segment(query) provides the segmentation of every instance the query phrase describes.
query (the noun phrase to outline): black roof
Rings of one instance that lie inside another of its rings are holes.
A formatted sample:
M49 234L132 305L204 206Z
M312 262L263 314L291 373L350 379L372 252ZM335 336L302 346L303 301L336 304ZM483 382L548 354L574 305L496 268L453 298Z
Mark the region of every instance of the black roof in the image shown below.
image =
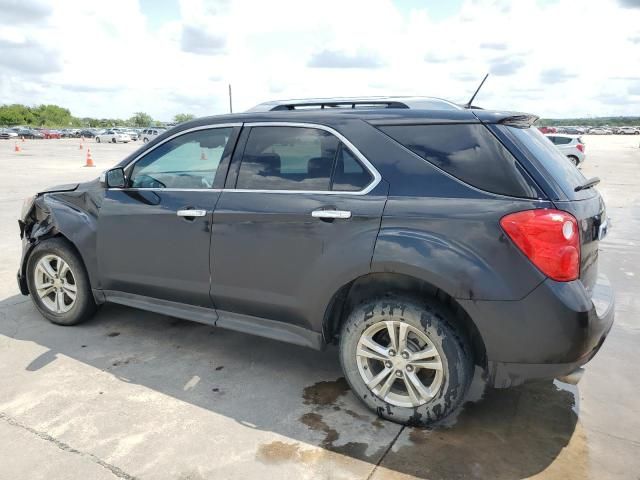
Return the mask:
M331 126L339 124L349 119L359 119L372 124L431 124L454 123L476 123L480 121L487 123L509 123L521 126L531 125L538 117L529 114L517 112L481 110L470 109L450 110L416 110L404 108L387 108L370 110L358 109L304 110L288 110L261 112L247 112L235 114L227 114L204 117L180 124L177 128L181 130L211 124L261 122L284 122L315 123Z

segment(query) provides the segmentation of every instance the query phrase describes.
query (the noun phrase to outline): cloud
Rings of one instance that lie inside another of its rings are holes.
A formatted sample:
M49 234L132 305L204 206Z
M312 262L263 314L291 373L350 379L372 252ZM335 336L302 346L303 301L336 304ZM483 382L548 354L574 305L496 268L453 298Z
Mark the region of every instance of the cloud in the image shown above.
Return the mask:
M429 52L425 55L424 60L429 63L448 63L453 62L464 61L467 57L462 54L458 54L431 52Z
M49 2L34 0L0 0L0 10L3 14L0 17L0 23L8 25L21 24L27 23L32 24L39 23L47 18L51 14L52 9Z
M20 43L16 43L0 40L0 65L15 72L26 74L45 74L60 71L62 68L62 63L58 54L39 44L33 41L29 40Z
M605 104L610 105L626 105L629 103L629 99L626 95L610 93L604 93L594 96L593 98Z
M640 81L636 81L629 86L628 90L629 94L634 95L640 95Z
M565 69L561 68L551 68L542 71L540 75L540 80L545 83L551 83L549 84L564 82L570 79L578 77L575 73L568 73Z
M517 57L509 56L502 56L494 59L490 61L490 73L491 73L497 76L507 76L515 74L520 68L524 66L525 62L521 59Z
M623 7L628 8L640 8L640 0L618 0L620 5Z
M486 42L480 44L480 48L484 49L497 50L504 51L502 50L507 50L508 46L506 43L492 42Z
M313 68L378 68L383 66L384 62L376 55L370 52L362 52L351 54L335 50L322 50L312 56L307 65Z
M628 38L629 41L635 44L640 44L640 35L636 35Z
M199 27L188 25L184 25L182 29L181 44L182 51L201 55L218 55L224 53L226 44L226 39L222 36L218 36L209 32L203 27Z

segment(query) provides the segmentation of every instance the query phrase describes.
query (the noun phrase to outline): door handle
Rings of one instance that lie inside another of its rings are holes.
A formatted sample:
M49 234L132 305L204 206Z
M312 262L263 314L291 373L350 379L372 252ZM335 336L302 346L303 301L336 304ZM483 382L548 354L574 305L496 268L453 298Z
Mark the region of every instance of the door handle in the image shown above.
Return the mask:
M315 210L311 212L313 218L328 219L349 219L352 215L351 211L339 210Z
M203 217L207 214L207 210L197 209L185 209L181 210L178 210L176 213L178 217Z

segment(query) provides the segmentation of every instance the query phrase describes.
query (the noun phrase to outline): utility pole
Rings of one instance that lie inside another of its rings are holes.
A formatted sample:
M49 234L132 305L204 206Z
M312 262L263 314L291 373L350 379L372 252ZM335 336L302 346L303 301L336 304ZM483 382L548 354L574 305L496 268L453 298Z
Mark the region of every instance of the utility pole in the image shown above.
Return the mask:
M230 113L233 113L232 104L232 91L231 84L228 85L229 104L229 109Z

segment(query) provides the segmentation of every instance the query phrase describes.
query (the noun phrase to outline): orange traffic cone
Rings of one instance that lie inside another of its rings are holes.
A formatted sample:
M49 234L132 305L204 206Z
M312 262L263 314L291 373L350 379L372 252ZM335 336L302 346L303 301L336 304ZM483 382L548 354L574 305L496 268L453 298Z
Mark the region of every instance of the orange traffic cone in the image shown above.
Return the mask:
M15 143L14 151L16 152L20 152L20 148L17 141Z
M90 148L88 148L87 151L85 167L95 167L91 154Z

